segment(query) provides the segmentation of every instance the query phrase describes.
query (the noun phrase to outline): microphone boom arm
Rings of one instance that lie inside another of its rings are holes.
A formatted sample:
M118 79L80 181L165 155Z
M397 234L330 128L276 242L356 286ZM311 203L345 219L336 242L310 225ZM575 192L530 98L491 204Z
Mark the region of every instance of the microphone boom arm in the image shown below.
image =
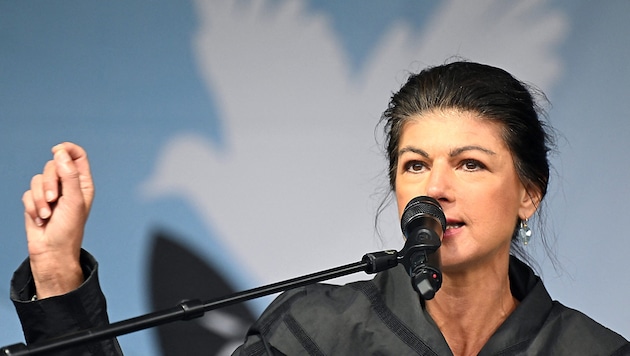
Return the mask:
M427 196L420 196L412 199L404 209L401 220L401 228L407 240L401 251L389 250L365 254L360 262L354 263L248 290L223 297L203 302L197 299L183 301L175 307L150 313L133 318L73 333L30 345L19 343L1 348L0 355L13 356L34 355L107 339L179 320L189 320L203 316L208 311L295 288L363 271L369 274L378 273L402 263L410 276L413 288L425 300L432 299L441 286L442 276L440 269L440 259L439 248L441 244L441 237L446 228L446 218L437 200Z
M180 320L191 320L202 316L208 311L307 285L363 271L369 274L377 273L396 266L399 261L399 253L394 250L385 250L364 255L361 261L307 275L232 294L224 297L213 299L203 302L197 299L183 301L177 306L94 328L72 333L56 338L30 345L22 343L7 346L0 348L0 355L7 355L18 356L41 354L93 342L101 341L115 337Z

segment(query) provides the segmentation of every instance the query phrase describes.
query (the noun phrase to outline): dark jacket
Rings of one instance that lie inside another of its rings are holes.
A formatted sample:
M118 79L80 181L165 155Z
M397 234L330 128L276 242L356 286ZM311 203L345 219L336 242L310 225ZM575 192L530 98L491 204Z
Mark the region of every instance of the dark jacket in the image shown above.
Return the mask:
M35 287L28 259L23 262L14 274L11 283L10 295L20 319L27 344L36 343L77 331L84 330L109 323L106 307L106 300L100 288L97 270L98 265L95 259L88 253L82 250L80 259L86 281L77 289L65 295L32 301L35 291ZM46 355L64 356L91 355L122 355L118 342L114 339L84 346L80 346L53 353L46 353Z
M245 344L238 349L236 355L260 355L271 349L287 355L307 354L320 355L453 355L444 338L412 288L410 279L401 265L393 269L380 273L372 281L358 282L339 287L330 285L317 284L285 293L272 303L250 330ZM551 300L542 282L530 268L512 256L509 271L512 294L520 301L519 305L492 336L478 355L630 355L630 346L627 340L577 311Z
M379 274L371 281L356 282L343 286L317 284L284 293L273 302L249 331L244 344L235 351L235 355L263 355L267 353L293 355L452 355L449 347L411 286L410 280L403 268L397 267ZM513 257L510 263L510 278L512 293L521 303L489 340L479 355L630 355L630 344L621 336L595 322L583 314L551 300L541 281L530 268ZM12 282L11 294L22 322L27 342L36 342L71 331L106 324L105 300L98 284L96 261L85 252L82 257L87 280L79 289L64 296L31 302L33 289L28 262L24 263L16 273ZM72 354L113 355L122 354L115 339L83 348Z

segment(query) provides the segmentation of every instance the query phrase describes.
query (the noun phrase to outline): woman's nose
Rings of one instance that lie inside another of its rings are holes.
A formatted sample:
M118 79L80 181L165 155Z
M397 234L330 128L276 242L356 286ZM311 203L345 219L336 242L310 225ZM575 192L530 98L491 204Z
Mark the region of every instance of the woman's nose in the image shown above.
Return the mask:
M435 199L438 201L450 201L452 197L451 197L453 174L454 173L446 164L434 164L427 179L426 191L426 195Z

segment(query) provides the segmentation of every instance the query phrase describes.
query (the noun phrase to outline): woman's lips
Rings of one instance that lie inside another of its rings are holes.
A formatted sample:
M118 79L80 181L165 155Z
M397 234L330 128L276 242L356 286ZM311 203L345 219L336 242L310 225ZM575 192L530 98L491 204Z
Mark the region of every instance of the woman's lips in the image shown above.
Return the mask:
M460 230L464 225L464 223L457 221L448 221L447 219L447 223L446 228L444 234L444 238L449 237L454 235L460 231Z

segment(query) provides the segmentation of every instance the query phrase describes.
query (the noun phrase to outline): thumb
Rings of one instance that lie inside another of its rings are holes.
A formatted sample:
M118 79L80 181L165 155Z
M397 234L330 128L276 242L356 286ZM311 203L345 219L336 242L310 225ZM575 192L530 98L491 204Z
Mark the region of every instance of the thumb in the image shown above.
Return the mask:
M79 173L79 178L81 179L85 178L91 181L91 176L89 163L86 151L82 147L71 142L65 142L55 146L52 150L53 154L62 149L65 150L70 157Z
M78 197L82 195L87 208L90 208L94 195L94 185L91 175L89 162L86 151L80 146L71 142L64 142L53 147L52 150L57 166L58 174L61 180L62 185L62 189L69 189L65 194L69 197Z

